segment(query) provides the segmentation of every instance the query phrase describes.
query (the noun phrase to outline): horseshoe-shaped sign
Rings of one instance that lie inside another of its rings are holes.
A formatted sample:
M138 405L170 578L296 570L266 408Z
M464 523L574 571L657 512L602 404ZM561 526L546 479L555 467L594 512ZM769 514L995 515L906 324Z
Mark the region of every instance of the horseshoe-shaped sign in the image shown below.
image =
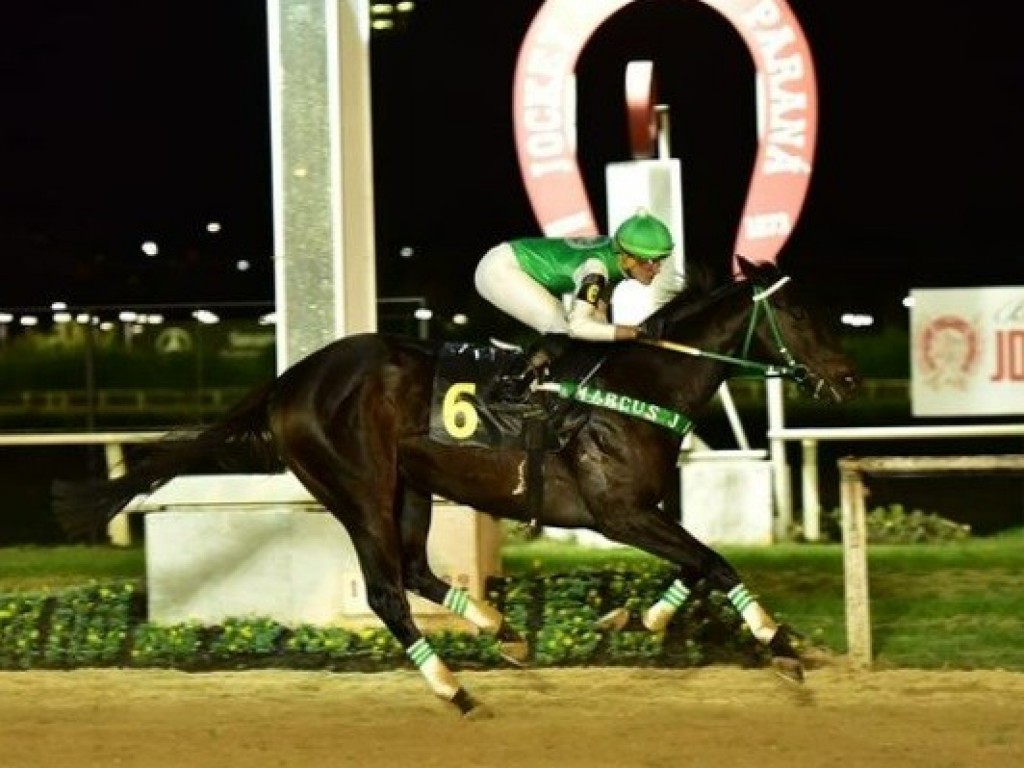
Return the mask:
M812 169L817 129L817 97L815 76L809 46L792 10L784 0L701 0L724 16L738 31L752 55L756 71L758 149L734 251L756 261L774 261L794 228L804 203ZM599 233L575 152L573 74L579 56L589 38L602 23L635 0L548 0L540 8L525 37L518 58L514 82L515 139L521 173L531 205L544 233L549 236L587 236Z

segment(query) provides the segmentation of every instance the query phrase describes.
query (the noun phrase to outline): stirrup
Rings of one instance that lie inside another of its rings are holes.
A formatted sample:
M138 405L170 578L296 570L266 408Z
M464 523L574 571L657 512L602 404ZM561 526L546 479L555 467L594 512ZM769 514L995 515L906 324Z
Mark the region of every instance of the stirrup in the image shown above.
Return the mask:
M503 376L496 381L489 399L492 403L514 405L527 404L532 394L531 386L537 378L537 372L531 368L522 373L507 375Z

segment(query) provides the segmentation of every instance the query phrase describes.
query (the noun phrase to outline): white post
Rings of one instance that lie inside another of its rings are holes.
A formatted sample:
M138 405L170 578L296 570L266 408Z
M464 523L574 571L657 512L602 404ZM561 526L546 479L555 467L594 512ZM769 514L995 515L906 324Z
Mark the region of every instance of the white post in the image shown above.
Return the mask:
M113 546L130 546L130 526L128 513L123 510L108 523L107 530L108 539ZM113 479L121 477L125 474L124 456L122 446L117 443L106 443L105 448L105 456L108 478Z
M737 409L731 395L731 392L728 386L728 382L724 382L719 386L718 394L740 450L752 450Z
M277 365L279 372L340 336L376 329L375 247L373 229L372 135L370 124L369 53L369 0L267 0L268 26L277 327Z
M776 540L788 539L792 523L793 511L790 476L786 456L786 445L784 440L771 438L769 448L773 474L773 491L775 506L775 530ZM766 381L766 393L769 431L773 432L784 428L783 380L777 377L768 377Z
M855 667L867 668L871 666L873 653L872 648L868 575L865 493L862 474L855 460L840 460L844 577L848 656Z
M805 439L800 442L802 446L801 483L802 514L804 537L807 541L820 541L820 516L821 510L818 481L819 477L816 440Z

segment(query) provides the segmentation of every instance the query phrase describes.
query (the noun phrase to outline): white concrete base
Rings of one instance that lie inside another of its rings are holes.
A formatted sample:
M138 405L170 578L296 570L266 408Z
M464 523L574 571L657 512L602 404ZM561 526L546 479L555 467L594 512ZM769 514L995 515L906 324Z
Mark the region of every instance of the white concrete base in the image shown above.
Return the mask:
M773 540L773 503L771 463L767 460L722 457L704 460L688 459L681 464L681 510L683 527L705 544L770 544Z
M148 510L145 519L147 583L150 621L161 625L195 621L214 625L232 617L264 617L286 624L332 624L354 628L383 626L366 604L364 583L350 538L341 524L319 507L291 475L221 475L181 477L140 503L139 509ZM432 530L428 542L428 554L435 572L448 582L467 589L473 597L484 598L487 577L500 573L500 530L495 520L466 507L435 500ZM450 627L468 630L468 623L433 604L410 595L415 620L425 628Z

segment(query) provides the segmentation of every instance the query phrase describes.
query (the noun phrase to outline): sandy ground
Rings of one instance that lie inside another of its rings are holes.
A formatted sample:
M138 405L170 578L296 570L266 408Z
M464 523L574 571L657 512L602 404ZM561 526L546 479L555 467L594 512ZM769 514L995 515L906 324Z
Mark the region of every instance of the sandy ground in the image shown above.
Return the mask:
M852 671L835 666L812 670L802 688L780 681L770 671L717 667L688 670L610 669L555 669L459 673L460 680L488 705L492 719L467 721L429 694L418 673L402 671L373 674L273 671L192 674L172 671L95 671L0 673L0 766L7 768L125 766L192 768L334 767L391 768L406 766L614 767L793 768L868 766L875 768L978 768L1024 766L1024 674L986 672Z

